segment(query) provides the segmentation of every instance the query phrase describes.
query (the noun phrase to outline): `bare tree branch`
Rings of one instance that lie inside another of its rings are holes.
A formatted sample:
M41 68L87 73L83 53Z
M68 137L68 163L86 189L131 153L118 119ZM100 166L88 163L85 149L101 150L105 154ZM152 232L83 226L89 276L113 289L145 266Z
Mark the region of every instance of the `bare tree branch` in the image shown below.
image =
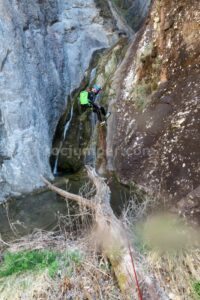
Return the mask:
M105 181L105 179L99 176L94 169L87 165L87 168L88 175L96 187L96 194L93 199L87 199L77 195L68 192L56 187L44 178L42 177L44 181L50 189L54 191L66 199L70 199L76 201L78 204L83 205L92 209L94 213L94 218L96 223L95 232L96 240L102 252L110 261L114 271L120 288L124 296L124 299L129 300L137 299L138 287L136 289L136 277L133 262L133 254L135 257L135 253L128 240L127 234L120 220L114 214L110 205L110 197L111 193L109 188ZM156 293L154 284L151 282L143 280L143 285L148 291L148 300L156 300L160 299ZM138 268L137 272L139 281L142 281L142 272Z
M52 184L42 176L41 177L44 182L48 187L48 188L57 193L67 200L68 199L76 201L79 205L85 206L92 209L92 210L96 210L96 205L89 200L81 196L73 194L63 190L57 187Z

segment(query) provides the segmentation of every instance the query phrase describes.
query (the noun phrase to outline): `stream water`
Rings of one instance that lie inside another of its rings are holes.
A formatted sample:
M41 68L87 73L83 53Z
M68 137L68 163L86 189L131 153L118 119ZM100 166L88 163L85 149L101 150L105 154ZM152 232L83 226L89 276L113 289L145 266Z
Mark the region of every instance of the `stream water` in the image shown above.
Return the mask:
M35 229L52 230L56 225L58 221L58 215L68 215L68 204L59 196L55 193L47 190L38 193L27 195L17 199L12 199L5 205L0 205L0 236L6 241L18 238L31 233ZM130 195L129 189L126 187L121 185L111 178L109 181L109 185L111 189L111 204L116 214L120 214ZM80 189L88 179L82 172L74 175L70 175L56 179L56 183L62 188L66 189L66 183L64 183L64 179L68 180L67 190L73 193L78 193Z

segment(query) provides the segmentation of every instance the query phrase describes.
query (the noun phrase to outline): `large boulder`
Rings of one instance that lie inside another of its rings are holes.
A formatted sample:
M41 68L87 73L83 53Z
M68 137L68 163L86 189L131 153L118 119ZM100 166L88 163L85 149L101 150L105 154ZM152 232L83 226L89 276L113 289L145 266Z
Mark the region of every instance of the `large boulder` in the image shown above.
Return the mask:
M126 183L136 183L141 186L156 198L176 203L194 189L199 187L200 177L199 168L200 164L199 157L200 142L199 138L200 122L199 117L200 107L199 103L200 97L199 81L200 75L198 66L200 62L199 39L199 1L167 1L154 0L148 20L130 47L123 62L112 77L111 89L115 90L114 98L110 93L109 100L109 109L113 112L109 122L107 138L107 158L109 170L115 170L120 180Z

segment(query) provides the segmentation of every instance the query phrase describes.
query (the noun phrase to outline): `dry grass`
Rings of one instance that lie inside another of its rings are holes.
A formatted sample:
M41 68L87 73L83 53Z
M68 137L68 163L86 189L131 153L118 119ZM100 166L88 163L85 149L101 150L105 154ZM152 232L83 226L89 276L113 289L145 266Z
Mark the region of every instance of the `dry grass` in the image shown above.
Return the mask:
M138 250L138 257L141 257L137 264L145 271L144 276L148 276L155 279L159 282L158 292L169 299L178 300L200 299L200 295L195 291L194 284L200 282L200 243L199 228L194 228L191 226L184 220L175 215L163 214L156 214L146 217L146 210L151 204L147 198L146 200L142 205L130 204L130 208L125 215L127 219L132 236L133 242ZM132 218L137 219L137 223L132 226L133 223ZM131 212L133 208L134 213Z
M153 272L155 276L159 281L161 286L165 290L168 295L170 299L180 300L199 299L198 295L196 295L193 287L193 283L200 280L200 249L191 249L187 251L180 251L173 254L168 252L164 253L161 257L160 253L152 249L147 255L147 260L150 268Z
M70 239L66 239L65 233L59 232L53 232L37 231L32 234L14 242L6 249L11 252L15 252L29 250L52 250L63 254L75 251L80 254L81 259L77 262L71 261L70 266L66 266L64 262L60 266L59 270L54 279L50 277L47 271L34 272L28 272L3 278L0 279L0 289L1 299L13 300L26 299L53 299L102 299L106 300L122 299L108 262L103 257L99 255L94 246L89 238L79 238L75 240Z
M193 287L193 283L200 281L200 238L197 229L191 227L176 216L164 214L166 215L155 216L147 220L143 227L143 242L146 248L146 258L150 269L154 273L155 277L159 280L160 284L172 300L173 299L179 300L197 299Z
M30 235L9 243L0 240L0 259L6 249L13 252L44 249L54 251L63 254L70 251L77 251L82 258L77 264L73 260L70 265L61 264L56 276L52 279L46 270L39 272L29 272L0 279L0 299L14 300L31 299L57 300L72 299L98 299L107 300L122 299L119 289L115 280L108 261L98 253L97 245L98 237L96 236L96 244L91 236L92 226L92 218L91 211L80 207L73 208L69 205L68 216L58 215L58 222L57 231L49 232L37 230ZM133 243L138 250L134 255L134 260L137 270L143 276L140 279L140 286L145 294L145 282L149 281L156 282L157 292L161 299L184 300L195 299L199 299L194 290L194 282L200 282L200 244L198 232L176 216L168 215L155 215L148 218L147 213L148 209L153 206L153 202L147 196L142 203L140 198L136 202L135 197L129 202L129 206L124 213L123 217L123 221L130 243ZM87 198L91 198L95 191L94 187L87 183L81 190L80 194Z
M120 300L122 299L116 282L111 270L109 262L103 257L99 253L95 243L90 234L92 227L92 218L91 211L84 207L74 206L69 201L68 208L68 214L65 216L58 214L58 223L54 231L50 232L48 231L36 230L30 235L21 238L11 242L5 242L0 239L0 259L4 254L6 250L10 252L50 250L64 255L75 251L79 255L75 263L72 259L70 265L66 265L65 261L60 263L58 271L53 279L49 275L48 270L31 271L3 278L0 278L0 299L12 300L33 299L44 300L85 299ZM95 189L90 183L86 183L80 190L80 194L90 199L95 192Z

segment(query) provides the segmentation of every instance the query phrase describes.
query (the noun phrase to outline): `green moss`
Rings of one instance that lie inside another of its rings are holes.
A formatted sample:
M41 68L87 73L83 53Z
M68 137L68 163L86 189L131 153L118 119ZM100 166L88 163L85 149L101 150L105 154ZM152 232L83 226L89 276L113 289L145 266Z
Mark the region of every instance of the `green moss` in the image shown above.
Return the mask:
M195 299L199 300L200 298L200 281L196 281L194 282L193 282L192 286Z
M67 255L66 256L69 262L73 262L77 265L79 266L79 264L80 266L83 260L83 257L81 253L77 250L73 250L75 251L71 251L67 252Z
M43 251L23 251L15 253L7 252L4 256L4 260L0 267L0 278L10 276L16 274L22 273L28 271L38 271L42 270L47 269L50 277L54 277L58 271L60 267L64 266L67 267L68 274L70 273L74 265L79 266L83 259L82 254L78 251L70 251L62 254L57 252L49 251L41 250Z
M51 263L48 269L49 276L52 278L54 278L57 272L58 272L59 267L59 263L56 259L55 261Z
M113 18L112 13L110 9L110 7L107 0L95 0L96 4L96 5L100 10L100 16L102 16L102 17L107 19L108 18L112 19Z
M89 121L89 119L88 119L90 114L92 111L92 109L88 108L86 111L81 114L79 119L82 123L83 122Z
M127 279L126 275L124 273L120 273L118 277L118 283L121 289L123 290L125 285L126 285Z
M158 88L158 83L155 81L154 80L151 84L151 90L152 92L157 90Z
M108 51L102 56L99 62L97 70L97 75L95 79L95 81L103 87L103 91L101 99L101 104L106 107L108 105L109 99L114 97L116 92L111 89L113 76L118 66L124 57L124 55L126 51L128 46L128 42L126 38L121 38L116 45L115 45Z
M146 107L149 102L149 97L152 91L151 83L145 83L143 80L141 83L136 85L133 91L133 95L134 103L136 108L142 111Z
M44 269L49 267L52 268L51 273L52 273L53 268L55 272L56 261L59 256L59 254L54 252L48 251L24 251L15 253L7 252L4 256L4 260L0 267L0 277L4 277L9 276L16 273L19 273L30 270L35 270L35 269L39 270Z
M97 71L97 75L95 79L95 82L97 82L103 86L105 91L105 86L112 77L117 68L118 64L120 63L123 58L128 45L128 40L125 38L121 38L118 42L118 43L114 45L111 49L104 54L99 61Z
M140 61L144 63L148 57L150 57L152 55L154 48L154 46L152 42L148 44L147 44L142 53L141 52Z
M133 99L135 106L138 110L143 111L151 101L151 97L152 93L156 91L158 88L158 79L157 72L154 73L156 74L152 73L148 78L143 78L142 80L135 84L132 92L132 96L131 99Z
M154 60L152 64L152 68L153 70L157 70L161 68L162 62L162 61L161 57L157 56Z
M122 250L120 246L121 245L116 245L115 247L111 247L111 249L109 249L108 257L109 257L112 262L112 265L116 267L117 267L122 258L123 255Z

